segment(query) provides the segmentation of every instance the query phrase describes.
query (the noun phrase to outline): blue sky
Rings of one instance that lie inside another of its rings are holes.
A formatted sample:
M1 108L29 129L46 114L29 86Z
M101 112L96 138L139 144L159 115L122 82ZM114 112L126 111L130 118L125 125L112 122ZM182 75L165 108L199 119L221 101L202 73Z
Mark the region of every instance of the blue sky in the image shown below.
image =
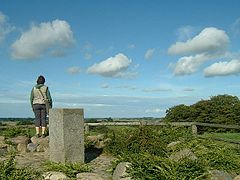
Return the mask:
M240 0L203 0L199 1L185 0L180 1L174 0L163 1L157 0L100 0L50 0L37 0L33 1L27 0L18 1L0 0L0 117L33 117L29 100L30 91L35 84L38 75L44 75L54 102L54 108L84 108L86 117L163 117L167 109L175 105L182 104L190 105L202 99L207 99L218 94L228 94L240 97L239 75L240 71Z

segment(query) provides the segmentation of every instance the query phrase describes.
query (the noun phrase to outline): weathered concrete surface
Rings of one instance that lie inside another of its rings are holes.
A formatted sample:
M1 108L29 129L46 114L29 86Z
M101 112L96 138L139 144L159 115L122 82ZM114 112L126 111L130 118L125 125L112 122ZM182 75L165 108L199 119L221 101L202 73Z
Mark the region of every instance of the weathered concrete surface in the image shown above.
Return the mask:
M84 113L83 109L51 109L49 116L49 145L50 161L65 163L66 162L80 162L84 163Z

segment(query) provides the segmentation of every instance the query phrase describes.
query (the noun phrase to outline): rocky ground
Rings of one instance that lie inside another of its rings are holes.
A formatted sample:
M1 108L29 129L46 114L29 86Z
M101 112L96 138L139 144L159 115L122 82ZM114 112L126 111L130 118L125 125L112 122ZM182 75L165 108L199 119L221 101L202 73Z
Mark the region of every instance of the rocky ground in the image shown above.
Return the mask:
M109 169L111 168L111 161L115 160L114 159L112 156L104 153L101 152L103 151L96 149L92 150L85 153L86 157L86 162L91 168L92 166L92 173L98 174L99 175L105 180L110 180L112 179L112 175L110 171L109 173ZM17 155L16 158L17 163L17 167L31 167L35 169L41 169L41 164L49 159L48 152L28 152L30 153L21 154Z

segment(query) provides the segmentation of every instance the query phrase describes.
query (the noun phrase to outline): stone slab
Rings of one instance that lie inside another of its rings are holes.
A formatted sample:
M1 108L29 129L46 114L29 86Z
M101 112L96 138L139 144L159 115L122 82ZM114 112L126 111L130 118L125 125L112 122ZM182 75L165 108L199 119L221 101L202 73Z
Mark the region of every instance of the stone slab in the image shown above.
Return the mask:
M79 162L84 163L84 113L83 109L51 109L49 113L49 145L50 161L65 163L68 162L72 163L73 162Z

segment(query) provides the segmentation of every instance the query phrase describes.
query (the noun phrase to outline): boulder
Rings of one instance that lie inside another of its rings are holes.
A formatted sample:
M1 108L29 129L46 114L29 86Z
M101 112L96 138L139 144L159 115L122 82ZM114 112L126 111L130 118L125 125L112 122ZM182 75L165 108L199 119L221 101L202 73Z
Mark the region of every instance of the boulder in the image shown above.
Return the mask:
M43 152L47 151L47 150L49 147L49 136L48 136L44 138L39 138L34 136L34 137L31 138L31 142L36 145L36 151L39 152Z
M101 176L95 173L78 173L76 176L77 179L82 180L104 180Z
M62 180L69 179L64 173L60 172L51 171L49 172L45 172L43 175L44 179L47 180Z
M191 159L192 160L196 160L197 158L193 152L189 149L185 148L187 149L184 149L180 151L173 154L171 154L170 159L177 162L182 159L187 158Z
M131 176L130 178L128 174L126 171L127 171L127 167L128 169L131 165L131 163L127 162L123 162L119 163L114 171L112 179L115 180L131 180Z
M0 136L0 141L4 141L5 139L5 137L4 136Z
M48 144L49 142L49 136L48 136L44 138L39 138L34 136L31 138L31 142L35 144Z
M35 152L37 150L37 146L39 145L33 143L29 143L27 146L27 150L31 152Z
M23 143L19 143L17 146L17 151L20 153L24 153L28 152L27 145Z
M30 141L30 139L28 137L24 136L19 136L9 139L11 142L17 145L18 144L26 144L27 145Z
M210 171L209 171L211 178L211 180L233 180L231 176L227 173L223 171L216 170L212 170Z

